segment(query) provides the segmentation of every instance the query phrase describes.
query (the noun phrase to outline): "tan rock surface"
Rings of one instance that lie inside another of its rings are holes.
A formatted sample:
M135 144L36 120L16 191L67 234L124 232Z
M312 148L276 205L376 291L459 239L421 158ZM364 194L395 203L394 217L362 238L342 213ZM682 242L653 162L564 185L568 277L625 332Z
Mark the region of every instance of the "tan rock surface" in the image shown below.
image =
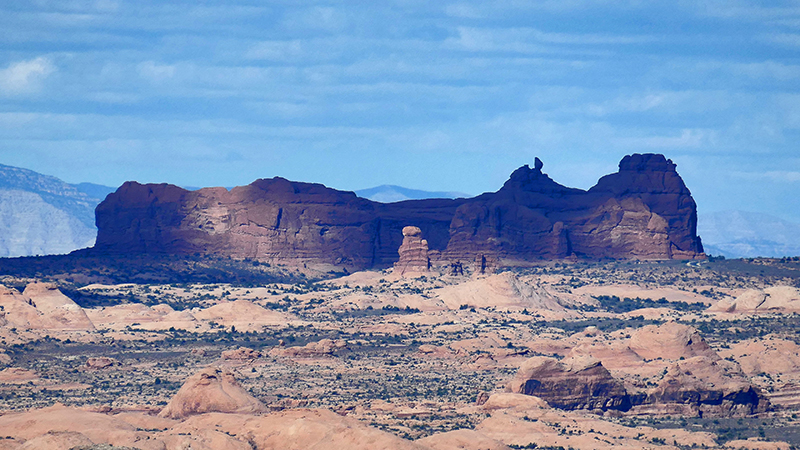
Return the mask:
M62 293L55 284L49 283L37 283L30 283L24 290L23 295L31 300L35 306L50 322L45 328L53 330L59 329L64 330L95 330L94 326L82 308L69 298Z
M88 316L97 327L104 329L121 330L127 327L146 330L165 330L172 328L196 331L201 326L189 311L176 311L167 305L156 305L152 307L138 303L127 304L96 308L87 309L86 312Z
M38 376L34 370L15 367L10 367L0 371L0 383L8 383L12 384L19 383L26 383L30 381L38 380Z
M466 282L434 290L433 293L451 309L457 309L464 305L477 308L526 309L537 312L548 311L564 311L565 309L559 302L558 298L552 295L540 286L522 280L511 272L502 273L470 280Z
M220 356L222 360L245 361L252 361L262 357L261 352L256 351L252 349L244 347L240 347L236 349L227 350L223 351Z
M280 348L275 348L270 351L270 355L275 356L306 358L311 358L329 356L340 350L348 348L345 340L333 340L325 338L318 341L309 343L304 346L300 346Z
M73 432L82 434L95 443L109 443L113 445L125 446L137 442L136 447L146 450L156 450L163 447L148 445L149 438L145 432L138 431L135 427L126 422L106 415L57 404L51 407L35 410L29 412L8 414L0 417L0 430L4 430L3 434L18 439L31 440L51 432Z
M707 311L712 312L737 313L783 313L800 312L800 289L789 286L775 286L764 289L751 289L744 292L735 298L731 299L724 299L711 306Z
M510 450L510 447L497 440L488 437L478 431L466 429L461 429L448 432L438 433L422 439L415 441L433 450Z
M222 370L218 368L208 367L189 377L172 399L159 415L161 417L180 419L193 415L211 412L242 413L256 413L268 410L265 406L240 386L231 372Z
M240 331L261 331L264 327L273 326L284 327L293 323L303 323L298 318L283 312L266 309L250 301L244 300L237 300L232 302L221 303L205 309L193 311L193 316L199 320L214 322L228 328L233 326Z
M89 438L82 434L77 432L52 432L52 431L40 436L36 437L25 442L18 450L35 450L58 449L71 449L80 446L89 446L94 444Z
M222 414L214 413L195 416L172 428L172 432L184 432L192 430L214 429L240 439L244 438L250 441L257 449L306 450L370 450L377 449L422 450L427 448L366 425L355 419L344 417L330 411L324 410L295 409L282 411L264 416L257 416L237 414Z

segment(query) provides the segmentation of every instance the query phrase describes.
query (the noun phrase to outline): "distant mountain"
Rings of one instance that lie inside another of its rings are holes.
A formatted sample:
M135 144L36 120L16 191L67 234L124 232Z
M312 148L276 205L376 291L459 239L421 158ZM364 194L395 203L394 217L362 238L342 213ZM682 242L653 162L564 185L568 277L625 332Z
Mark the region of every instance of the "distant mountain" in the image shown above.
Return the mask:
M71 185L51 176L44 175L25 169L0 164L0 257L9 257L66 253L81 248L93 246L96 236L94 209L115 188L89 183Z
M407 200L411 200L435 198L468 198L472 195L458 192L448 192L426 191L406 188L394 185L382 185L376 187L354 191L360 197L383 203L392 203Z
M760 256L769 257L800 256L800 224L787 221L765 214L741 211L723 211L699 215L698 234L702 239L706 254L721 255L730 258L755 257Z

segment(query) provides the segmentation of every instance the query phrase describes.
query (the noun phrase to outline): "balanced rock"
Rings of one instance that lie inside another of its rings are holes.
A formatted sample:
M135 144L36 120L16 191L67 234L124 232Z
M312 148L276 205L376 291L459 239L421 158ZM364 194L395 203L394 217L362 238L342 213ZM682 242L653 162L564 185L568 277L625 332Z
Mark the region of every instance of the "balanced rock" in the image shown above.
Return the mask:
M403 236L403 241L398 251L399 255L399 261L394 264L395 270L401 275L427 273L430 268L430 260L428 256L428 242L422 238L422 232L420 228L413 226L408 226L403 228L402 232Z
M613 378L599 360L587 356L569 358L562 361L547 357L534 357L523 362L516 375L509 385L509 390L514 393L537 396L553 407L569 410L579 409L600 410L628 410L631 406L631 400L621 382Z
M267 409L263 404L240 386L231 372L222 370L218 368L208 367L191 376L187 380L165 408L161 412L159 416L168 418L181 419L192 415L210 412L239 413L245 414L263 412Z

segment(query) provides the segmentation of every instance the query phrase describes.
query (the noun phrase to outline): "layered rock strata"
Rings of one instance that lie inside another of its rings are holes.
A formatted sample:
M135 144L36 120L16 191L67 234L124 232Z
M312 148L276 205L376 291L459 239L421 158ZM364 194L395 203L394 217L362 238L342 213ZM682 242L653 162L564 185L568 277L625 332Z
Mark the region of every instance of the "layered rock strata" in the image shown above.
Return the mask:
M630 411L630 414L676 414L698 417L741 417L766 412L770 407L770 402L761 390L753 386L735 362L722 359L704 340L694 328L673 322L657 325L652 325L641 328L622 341L608 341L601 335L595 343L576 346L563 361L548 357L534 357L525 361L508 387L511 392L539 397L554 407L568 410L581 409ZM637 377L652 372L662 373L655 384L636 382Z
M385 204L359 198L354 193L334 190L318 184L293 182L280 178L258 180L249 185L231 189L211 188L190 191L166 184L125 183L96 208L98 235L93 252L125 254L148 253L189 254L211 254L289 264L309 264L354 269L386 267L397 261L404 227L412 224L420 229L431 252L439 252L444 262L475 262L476 271L522 260L576 257L583 258L666 259L703 258L703 248L696 234L696 205L672 162L659 154L625 156L617 173L603 177L588 191L561 186L542 172L543 164L537 159L535 166L518 168L499 191L468 199L442 199L416 200Z
M578 409L601 410L628 410L631 406L631 401L622 383L612 377L599 360L589 357L579 357L561 361L545 357L534 357L524 362L518 371L516 376L509 386L510 392L535 396L544 400L553 407L570 410Z
M399 261L394 264L395 271L400 273L400 275L425 273L429 271L431 263L428 254L429 250L427 241L421 238L422 232L418 227L412 226L408 226L403 228L402 232L403 236L403 241L398 251L399 255Z

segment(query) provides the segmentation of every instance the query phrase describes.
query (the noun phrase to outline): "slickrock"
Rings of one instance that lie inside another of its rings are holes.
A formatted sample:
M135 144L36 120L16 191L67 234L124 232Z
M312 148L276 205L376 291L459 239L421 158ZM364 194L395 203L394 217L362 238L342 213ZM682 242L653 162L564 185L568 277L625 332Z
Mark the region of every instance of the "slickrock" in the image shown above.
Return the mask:
M136 441L141 441L135 446L143 450L154 450L159 447L146 445L148 440L147 433L138 431L135 427L121 420L99 413L86 411L76 408L57 404L53 406L22 413L11 413L0 417L0 428L5 436L9 436L19 440L31 440L51 432L73 432L82 434L95 443L108 443L121 446L130 445Z
M631 401L622 383L612 377L599 360L589 357L579 357L566 359L562 361L547 357L533 357L524 362L509 385L509 390L514 393L533 395L541 398L553 407L570 410L575 409L604 410L628 410L631 406Z
M535 396L515 393L504 393L492 393L482 406L484 410L488 411L501 410L521 410L546 409L550 407L545 401L540 398Z
M223 351L221 354L221 359L225 360L246 361L252 361L262 357L262 353L249 348L241 347L240 348Z
M439 252L443 263L471 263L476 273L490 272L493 267L523 260L563 258L678 259L704 258L702 245L696 233L697 216L695 203L671 161L659 154L637 154L624 157L617 173L603 177L588 191L561 186L542 172L543 164L537 159L534 169L526 165L514 171L500 190L469 199L429 199L380 204L317 184L293 182L281 178L263 179L234 189L206 188L191 192L172 185L126 182L96 208L98 232L96 244L88 253L139 254L143 253L192 254L196 253L254 259L297 266L312 265L321 269L344 268L351 270L389 266L398 260L403 228L412 223L425 235L430 252ZM405 248L415 254L416 265L421 261L422 241Z
M412 226L408 226L403 228L402 232L403 236L403 241L398 251L399 255L399 259L394 265L395 271L402 275L408 275L423 274L428 272L430 268L430 260L428 254L428 242L422 238L422 232L419 227Z
M36 372L33 370L16 367L9 367L0 371L0 383L15 384L19 384L37 380L39 378Z
M82 308L60 292L54 284L46 283L31 283L22 294L12 288L0 286L0 305L4 314L3 319L10 325L20 328L43 330L91 330L95 328Z
M108 368L120 364L116 359L108 357L89 357L84 366L85 369L90 370L100 370Z
M91 446L94 444L89 438L81 433L72 431L50 431L45 434L26 441L23 445L19 447L19 450L33 450L56 449L72 449L76 447Z
M176 433L207 429L215 429L246 442L252 442L252 448L260 449L305 450L362 450L385 449L408 450L426 450L427 447L405 440L386 432L368 426L357 420L325 410L294 409L286 410L260 417L240 414L206 414L192 417L170 431Z
M557 297L551 294L531 280L522 280L511 272L504 272L433 290L431 294L442 301L449 309L458 309L464 306L483 308L514 309L519 310L526 309L539 312L550 311L562 311L566 310Z
M247 300L236 300L232 302L220 303L205 309L192 311L193 316L199 320L214 322L227 328L234 327L240 331L262 331L264 327L276 326L283 327L301 322L298 318L290 314L279 311L269 310Z
M433 450L510 450L510 447L477 431L468 429L461 429L448 432L438 433L415 441Z
M127 327L148 330L166 330L172 328L196 331L201 325L189 311L176 311L168 305L163 304L155 305L151 307L140 303L125 304L105 307L93 308L85 310L87 315L98 328L104 329L121 330Z
M24 290L23 295L31 300L37 309L47 318L55 324L51 329L74 330L91 330L96 329L89 319L83 309L73 301L62 293L55 284L49 283L31 283Z
M738 313L747 313L751 314L762 313L785 313L800 312L800 289L790 286L773 286L763 290L751 289L746 291L737 297L732 299L724 299L711 306L707 311L711 312Z
M266 407L258 400L241 387L231 372L222 370L218 368L208 367L189 377L184 384L158 416L179 419L198 414L209 412L242 413L256 413L266 411Z
M310 342L304 346L300 346L281 348L274 348L268 353L272 356L296 357L303 358L310 358L328 356L334 355L338 351L346 349L348 344L343 340L332 340L326 338L316 342Z
M659 325L651 325L640 328L631 334L627 346L642 358L652 360L658 358L676 360L683 358L689 358L697 356L705 356L717 359L719 358L706 342L695 328L675 322L669 322Z

